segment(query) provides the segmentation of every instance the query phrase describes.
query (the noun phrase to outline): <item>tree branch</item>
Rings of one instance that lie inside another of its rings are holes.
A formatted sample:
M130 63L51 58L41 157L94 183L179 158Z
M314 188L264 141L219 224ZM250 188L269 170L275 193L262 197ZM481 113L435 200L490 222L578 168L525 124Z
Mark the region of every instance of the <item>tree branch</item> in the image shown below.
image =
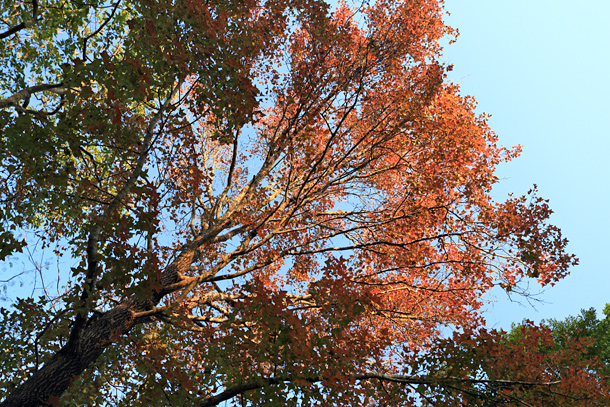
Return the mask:
M37 22L38 14L38 0L32 0L33 8L33 15L31 19L23 22L19 24L0 34L0 39L6 38L16 33L21 30L28 28Z
M94 289L98 270L97 247L102 229L105 219L115 211L136 183L141 174L149 152L151 147L155 129L162 116L170 105L172 100L180 88L182 81L180 79L166 100L151 120L146 130L142 143L137 162L133 171L121 189L109 203L104 211L97 220L89 236L86 249L88 266L85 281L86 285L81 294L80 299L84 305ZM76 316L70 338L70 340L76 340L86 321L86 313L79 312Z
M509 380L500 380L472 379L456 377L438 377L418 376L396 375L368 372L368 373L349 375L345 377L361 381L376 379L382 382L391 382L410 385L453 386L456 384L501 384L502 386L515 387L519 386L528 387L546 387L556 385L561 381L540 382L536 382ZM211 407L219 405L222 402L249 391L259 389L271 385L279 384L283 382L291 382L298 379L313 383L321 382L325 379L320 376L316 376L308 378L294 377L280 377L259 378L255 381L247 383L237 384L214 396L210 396L199 403L198 407Z
M28 100L35 93L45 91L49 91L61 95L65 93L67 89L62 89L63 83L57 84L45 84L35 85L28 88L22 90L4 99L0 99L0 110L9 107L15 107L20 108L19 102L22 100Z
M110 22L117 10L121 0L118 0L113 6L113 8L109 17L99 26L97 30L92 33L84 38L83 40L82 57L83 61L86 61L87 59L86 55L87 41L95 36L100 33L103 28Z

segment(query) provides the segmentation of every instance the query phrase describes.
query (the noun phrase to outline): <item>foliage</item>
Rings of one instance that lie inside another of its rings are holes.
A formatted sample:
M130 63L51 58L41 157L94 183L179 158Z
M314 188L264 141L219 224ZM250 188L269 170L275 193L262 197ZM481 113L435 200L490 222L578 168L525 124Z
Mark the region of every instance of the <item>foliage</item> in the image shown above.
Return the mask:
M461 370L489 359L464 348L513 350L496 335L480 331L482 296L496 285L517 292L520 279L533 278L545 286L563 277L575 262L559 229L547 223L551 210L535 191L497 203L490 196L496 166L516 156L520 150L500 147L484 116L475 114L475 102L447 80L439 40L456 33L442 22L442 1L432 0L330 5L321 0L171 1L141 0L70 2L64 0L0 1L0 128L1 259L30 247L20 236L23 231L36 235L46 250L76 261L74 268L60 271L57 294L19 300L8 310L2 309L2 406L71 405L217 405L226 400L245 405L350 405L417 404L419 399L488 400L486 386L468 394L472 379ZM603 397L608 392L592 377L577 382L574 375L541 374L526 378L537 393L570 386L564 396ZM494 381L511 387L510 399L532 399L509 369ZM450 324L464 331L451 343L438 340L439 328ZM531 367L533 358L516 360L513 368ZM550 358L549 370L562 361Z
M456 334L447 344L431 352L451 368L450 375L469 378L453 384L453 389L444 389L430 396L435 401L430 405L533 406L602 406L607 405L608 396L607 377L600 374L604 367L597 359L589 357L593 344L589 338L573 338L560 344L554 340L555 332L545 326L536 326L527 320L519 326L515 326L511 332L481 330L477 333ZM455 391L459 391L460 397L456 397Z
M562 321L553 319L545 321L545 325L549 327L553 333L556 344L562 348L568 348L570 341L577 340L581 340L581 338L591 338L593 343L588 352L583 355L584 358L591 360L597 359L601 364L601 370L596 371L602 376L609 378L610 376L610 305L606 304L603 313L603 319L598 319L594 308L587 310L581 310L580 315L573 317L569 317Z
M603 319L597 318L595 309L584 310L577 316L570 316L563 320L550 319L536 326L530 321L524 321L519 325L514 324L509 332L497 332L485 333L490 340L483 344L460 340L453 341L478 356L467 356L473 361L481 360L474 368L466 372L470 378L485 378L482 382L467 383L463 393L475 398L465 397L468 405L480 402L489 406L510 405L572 406L602 406L607 404L607 393L603 393L609 384L608 321L610 307L606 306ZM520 381L522 386L508 387L498 382L497 378ZM550 384L546 392L527 383L546 381ZM442 350L446 354L453 353Z
M554 345L540 350L547 352L553 352L569 350L576 343L587 344L586 351L579 354L579 362L587 365L587 370L592 371L607 382L610 377L610 306L608 303L603 311L603 318L598 318L595 309L582 310L578 316L569 316L563 320L552 319L543 321L542 326L551 332ZM507 335L508 340L514 342L520 339L527 331L523 324L513 326L511 330Z

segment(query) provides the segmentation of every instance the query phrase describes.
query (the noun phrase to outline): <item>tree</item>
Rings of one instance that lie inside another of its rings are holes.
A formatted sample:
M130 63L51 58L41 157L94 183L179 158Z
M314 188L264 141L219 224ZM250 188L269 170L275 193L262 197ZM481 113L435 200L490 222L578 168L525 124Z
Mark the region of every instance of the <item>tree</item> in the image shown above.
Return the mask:
M439 40L456 32L443 24L441 2L433 0L341 4L334 10L322 0L263 1L131 0L77 2L34 0L2 3L0 82L1 192L0 256L4 259L28 246L19 236L24 229L37 236L46 250L77 262L59 276L64 288L54 295L16 300L11 310L2 309L2 406L75 405L217 405L226 400L250 404L408 404L435 391L459 400L471 378L447 374L475 361L451 356L480 337L482 295L498 284L513 291L523 277L548 285L563 277L574 260L558 228L546 223L551 209L535 192L498 203L490 197L496 164L515 157L519 150L500 147L484 116L474 114L475 102L447 80ZM440 327L452 324L464 331L452 352L438 337ZM539 380L529 383L544 390L555 384Z
M429 397L430 405L456 406L469 405L494 406L571 406L578 407L607 405L609 397L607 376L604 372L606 368L595 355L597 351L591 338L579 337L557 339L557 332L544 325L536 326L530 321L524 321L521 325L513 327L510 333L482 329L476 333L468 332L454 335L452 339L438 341L439 345L423 358L429 359L432 354L454 376L466 377L470 379L454 384L452 388L444 388Z
M603 319L597 317L597 313L595 309L582 310L578 316L570 316L563 320L551 319L543 322L544 326L551 330L556 346L561 349L569 349L572 342L593 341L587 352L581 355L585 361L592 362L596 360L600 363L597 374L606 378L610 378L610 304L607 304L603 310Z
M545 353L568 351L575 345L587 350L578 354L576 361L570 362L574 365L580 364L588 370L594 370L597 376L607 381L610 377L610 304L606 304L603 312L604 318L598 318L596 310L592 308L587 310L582 309L578 316L569 316L563 320L551 319L542 321L541 326L552 335L552 345L541 349ZM531 324L526 321L512 327L511 331L506 334L508 341L517 342L525 335L529 334L529 328Z
M468 406L472 401L483 400L490 406L536 405L545 406L602 406L608 403L609 366L608 347L608 318L610 307L606 306L604 319L597 318L595 309L584 310L576 317L570 316L563 320L550 319L537 326L527 320L513 326L509 332L500 331L480 332L473 341L473 334L463 339L454 339L445 347L435 351L445 358L450 357L456 358L466 353L471 367L464 372L473 379L470 383L463 383L462 393ZM556 384L544 392L528 383L542 380ZM521 382L522 386L506 386L503 381ZM451 365L466 366L461 361Z

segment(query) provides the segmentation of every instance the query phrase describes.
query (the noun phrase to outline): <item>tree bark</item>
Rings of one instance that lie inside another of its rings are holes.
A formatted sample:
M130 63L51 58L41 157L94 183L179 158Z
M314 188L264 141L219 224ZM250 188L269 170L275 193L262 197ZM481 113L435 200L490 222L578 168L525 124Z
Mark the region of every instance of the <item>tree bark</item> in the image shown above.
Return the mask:
M53 398L58 397L69 387L71 382L82 373L89 365L95 361L114 340L117 336L128 332L134 325L133 310L126 305L121 304L104 315L83 330L76 340L71 340L25 382L10 394L0 406L5 407L33 407L50 405Z
M34 373L23 383L18 387L1 403L0 407L37 407L50 405L69 388L71 382L81 374L119 337L128 333L138 321L135 316L139 312L146 311L154 308L168 291L161 293L152 293L147 301L140 301L133 299L128 299L104 314L98 319L86 326L78 333L71 335L68 343L47 361L42 368ZM161 276L161 283L163 287L174 284L178 279L191 265L196 253L196 249L194 244L185 249L171 264L167 266Z

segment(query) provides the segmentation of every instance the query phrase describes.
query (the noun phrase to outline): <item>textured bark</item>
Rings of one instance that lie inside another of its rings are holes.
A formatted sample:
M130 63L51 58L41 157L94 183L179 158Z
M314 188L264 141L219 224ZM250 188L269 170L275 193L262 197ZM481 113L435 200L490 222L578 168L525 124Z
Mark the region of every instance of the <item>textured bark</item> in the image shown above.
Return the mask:
M128 333L137 322L135 317L136 313L149 310L156 306L162 298L162 294L151 292L150 298L144 301L129 299L104 314L77 333L72 335L68 343L26 381L12 392L0 405L0 407L35 407L51 405L52 401L68 389L72 381L81 374L120 336ZM178 280L180 275L186 271L192 262L196 253L196 249L188 247L162 272L161 282L164 287L173 284Z
M57 353L25 382L8 396L1 405L5 407L24 407L49 405L48 401L51 396L59 396L68 388L72 380L83 372L91 363L95 361L112 342L114 337L129 331L134 325L133 311L123 304L106 313L84 329L76 339L70 341Z

